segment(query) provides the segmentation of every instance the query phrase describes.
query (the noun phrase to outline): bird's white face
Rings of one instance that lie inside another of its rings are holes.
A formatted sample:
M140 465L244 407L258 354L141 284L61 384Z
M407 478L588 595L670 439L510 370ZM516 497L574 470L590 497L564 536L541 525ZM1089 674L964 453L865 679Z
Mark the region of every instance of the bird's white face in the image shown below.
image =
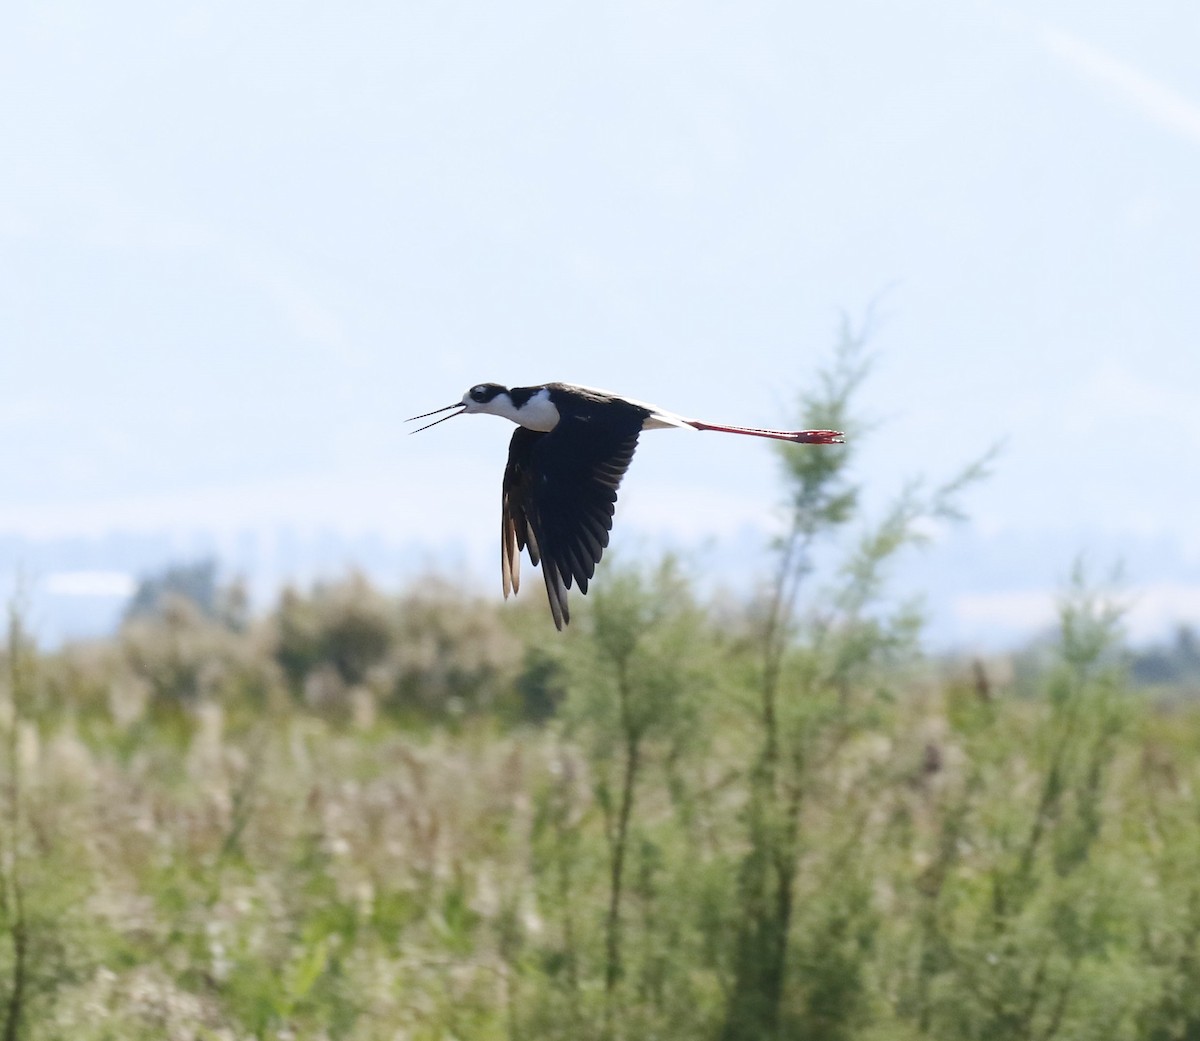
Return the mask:
M461 402L463 412L495 415L532 430L547 432L555 428L560 418L558 410L551 400L549 390L542 388L531 394L523 388L517 399L522 403L518 406L509 390L497 384L486 383L474 386L465 393Z
M552 401L548 388L521 388L517 397L521 403L519 407L508 389L498 384L486 383L472 386L459 402L413 417L408 422L447 412L451 413L414 430L415 433L459 415L470 413L481 413L499 416L532 430L547 432L554 429L560 418L558 410Z
M465 413L481 413L498 415L511 419L515 409L507 388L495 383L486 383L473 386L463 396L461 402Z

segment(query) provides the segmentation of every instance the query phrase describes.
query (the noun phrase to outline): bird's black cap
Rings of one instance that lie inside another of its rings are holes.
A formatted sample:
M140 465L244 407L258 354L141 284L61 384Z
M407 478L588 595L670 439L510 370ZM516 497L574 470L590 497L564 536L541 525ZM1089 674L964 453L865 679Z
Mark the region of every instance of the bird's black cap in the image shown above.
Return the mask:
M486 403L492 400L502 393L507 393L507 388L502 385L495 383L484 383L473 386L469 391L468 395L473 401L482 404Z

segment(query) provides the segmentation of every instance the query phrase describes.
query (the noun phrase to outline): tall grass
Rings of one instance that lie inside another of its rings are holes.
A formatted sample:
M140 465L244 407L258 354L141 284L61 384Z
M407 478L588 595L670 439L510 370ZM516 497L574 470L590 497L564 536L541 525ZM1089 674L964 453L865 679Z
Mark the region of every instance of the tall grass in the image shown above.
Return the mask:
M4 1041L16 1041L23 1025L29 977L29 923L26 911L26 853L21 735L29 698L29 661L19 612L14 605L10 612L7 646L7 767L4 789L4 841L0 851L0 911L9 948L7 961L9 968L2 1028Z
M423 723L392 698L392 672L368 673L357 690L370 712L307 699L272 662L271 619L256 633L224 632L226 659L241 662L198 696L155 688L120 642L37 657L19 638L6 666L5 807L0 998L14 1037L419 1037L534 1038L751 1036L806 1037L1183 1037L1200 1022L1192 981L1200 902L1196 807L1198 717L1185 707L1160 715L1125 689L1110 611L1084 588L1067 593L1058 662L1027 692L908 658L903 612L835 624L792 640L781 670L773 752L762 709L763 615L698 604L675 566L656 572L611 570L584 622L546 658L513 658L566 697L549 721L521 724L505 697L447 715L433 706ZM244 678L251 641L264 698Z

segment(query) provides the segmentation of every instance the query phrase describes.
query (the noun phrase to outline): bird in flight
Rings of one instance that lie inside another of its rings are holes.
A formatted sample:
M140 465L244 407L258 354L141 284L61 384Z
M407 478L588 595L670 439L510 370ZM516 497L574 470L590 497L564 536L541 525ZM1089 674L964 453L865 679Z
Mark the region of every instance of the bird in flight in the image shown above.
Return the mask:
M574 582L584 595L609 541L618 487L631 461L642 430L681 428L746 435L804 444L841 444L843 433L832 430L782 431L712 424L674 414L656 406L591 388L557 382L511 389L495 383L481 383L470 388L459 402L410 418L409 422L451 412L410 432L415 433L464 413L486 413L516 422L502 485L501 570L505 598L519 590L520 551L527 548L532 564L541 567L555 624L560 631L569 622L568 591Z

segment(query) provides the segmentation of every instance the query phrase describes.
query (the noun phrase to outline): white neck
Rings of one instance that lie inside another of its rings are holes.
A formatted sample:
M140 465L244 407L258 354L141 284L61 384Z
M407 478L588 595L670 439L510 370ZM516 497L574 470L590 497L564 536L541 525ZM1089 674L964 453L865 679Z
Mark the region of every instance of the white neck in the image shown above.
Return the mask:
M467 409L499 416L534 431L547 432L554 429L560 418L559 411L550 399L549 391L543 388L533 396L518 410L507 393L499 394L489 402Z

